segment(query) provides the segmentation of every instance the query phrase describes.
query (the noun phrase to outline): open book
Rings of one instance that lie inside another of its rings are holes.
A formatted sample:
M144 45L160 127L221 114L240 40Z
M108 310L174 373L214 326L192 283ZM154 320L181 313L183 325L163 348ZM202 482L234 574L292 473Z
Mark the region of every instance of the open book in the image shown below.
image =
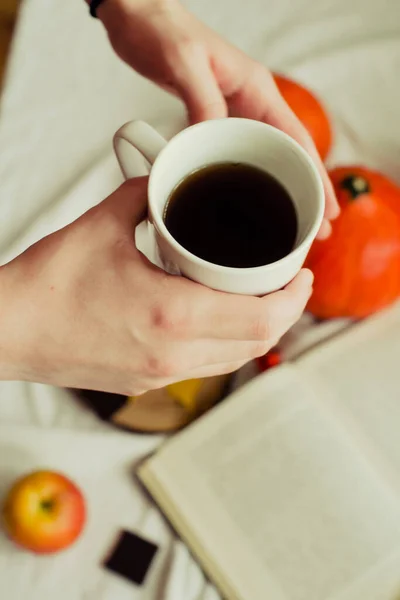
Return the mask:
M252 381L194 424L165 443L161 449L140 466L139 477L227 600L400 600L400 309L399 305L356 326L290 364L275 368Z

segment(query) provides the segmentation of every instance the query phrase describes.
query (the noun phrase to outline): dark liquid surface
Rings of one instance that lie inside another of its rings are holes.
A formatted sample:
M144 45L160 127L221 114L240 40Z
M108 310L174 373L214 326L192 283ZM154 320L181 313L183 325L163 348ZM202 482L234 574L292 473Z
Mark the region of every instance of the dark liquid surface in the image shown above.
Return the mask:
M174 188L167 205L164 218L167 229L179 244L198 257L215 264L231 267L247 268L270 264L282 258L291 252L295 243L297 232L297 216L295 207L286 189L271 175L255 167L240 163L225 163L205 167L191 174Z

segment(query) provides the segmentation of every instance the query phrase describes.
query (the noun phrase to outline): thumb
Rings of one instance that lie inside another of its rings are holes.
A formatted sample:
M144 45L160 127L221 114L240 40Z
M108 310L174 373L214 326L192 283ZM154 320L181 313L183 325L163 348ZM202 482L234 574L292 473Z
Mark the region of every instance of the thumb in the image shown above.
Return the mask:
M108 208L124 225L130 229L143 221L147 214L148 201L147 196L148 176L144 176L130 179L126 181L104 201L108 204Z
M188 112L190 124L212 119L227 117L227 105L206 54L200 51L194 54L193 53L186 57L182 56L182 60L175 72L175 85L180 96L186 105Z

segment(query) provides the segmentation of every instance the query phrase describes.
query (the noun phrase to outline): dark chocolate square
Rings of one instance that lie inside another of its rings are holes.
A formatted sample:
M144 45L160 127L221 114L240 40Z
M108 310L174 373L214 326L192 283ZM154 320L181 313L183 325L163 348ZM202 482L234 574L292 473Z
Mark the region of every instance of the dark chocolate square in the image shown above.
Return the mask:
M140 585L144 582L147 573L151 565L158 548L155 544L131 532L123 531L120 536L118 542L111 555L104 564L105 568L127 579L133 583Z

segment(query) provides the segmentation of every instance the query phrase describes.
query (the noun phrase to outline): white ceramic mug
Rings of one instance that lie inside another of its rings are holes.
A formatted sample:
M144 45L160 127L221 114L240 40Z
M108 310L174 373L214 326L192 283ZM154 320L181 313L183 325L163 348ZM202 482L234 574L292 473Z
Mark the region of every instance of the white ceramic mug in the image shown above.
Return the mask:
M239 118L227 118L203 122L184 129L168 142L146 123L137 120L126 124L118 130L114 137L114 148L124 177L129 178L144 174L145 160L150 171L148 191L149 219L154 228L155 241L162 266L171 273L178 273L211 288L236 294L262 295L280 289L292 280L301 268L322 221L324 210L324 192L322 182L315 165L302 147L286 134L271 126L257 121ZM167 230L163 218L167 202L176 185L194 171L204 166L223 162L242 162L261 168L276 177L289 193L295 205L298 219L298 234L293 252L273 263L252 268L233 268L213 264L194 255L181 246Z

